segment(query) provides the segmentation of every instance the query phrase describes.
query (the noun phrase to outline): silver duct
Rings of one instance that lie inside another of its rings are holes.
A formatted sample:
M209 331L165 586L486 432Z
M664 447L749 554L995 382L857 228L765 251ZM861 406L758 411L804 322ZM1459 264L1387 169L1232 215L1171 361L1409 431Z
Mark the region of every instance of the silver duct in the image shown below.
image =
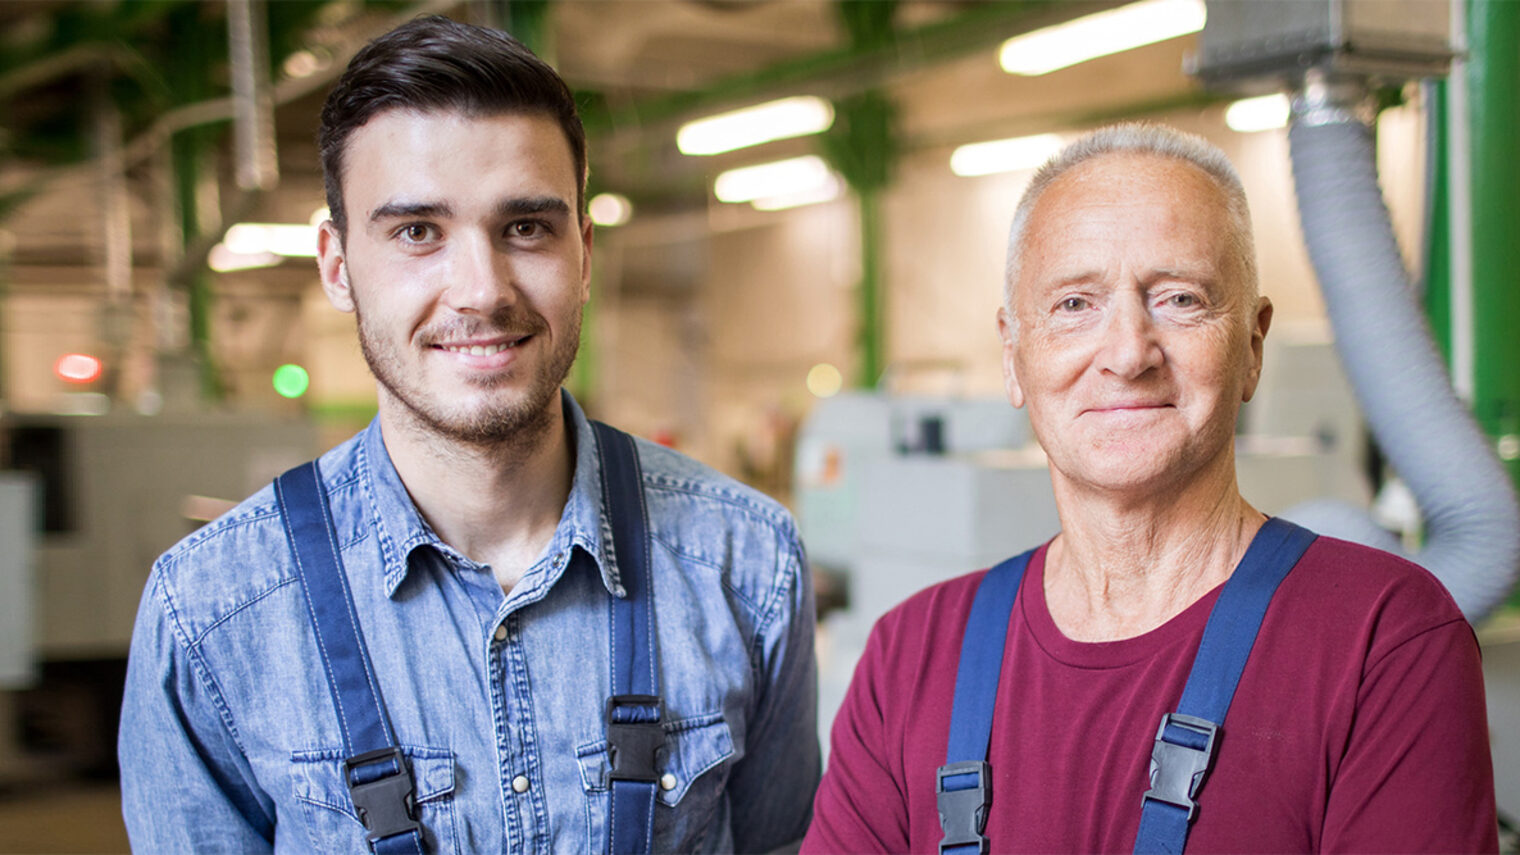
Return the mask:
M1470 622L1480 620L1504 599L1520 571L1520 507L1510 480L1488 441L1452 388L1403 263L1379 185L1365 89L1360 83L1311 79L1294 101L1294 121L1288 136L1304 240L1321 285L1340 356L1371 429L1389 462L1414 493L1424 520L1424 546L1413 555L1360 508L1326 499L1299 505L1282 515L1317 531L1401 554L1427 568L1444 583Z

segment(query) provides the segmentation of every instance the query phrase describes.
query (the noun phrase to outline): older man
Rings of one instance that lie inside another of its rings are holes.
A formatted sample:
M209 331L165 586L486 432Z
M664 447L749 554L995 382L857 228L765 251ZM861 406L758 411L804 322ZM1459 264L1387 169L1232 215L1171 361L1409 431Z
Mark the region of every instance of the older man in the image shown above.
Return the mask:
M1269 519L1246 502L1237 488L1232 439L1238 408L1255 390L1273 307L1258 295L1247 207L1239 179L1223 155L1204 141L1156 126L1125 125L1103 129L1071 145L1038 172L1018 207L1012 230L1005 305L998 315L1008 399L1028 412L1048 459L1062 530L1050 543L994 568L932 587L889 613L876 625L832 733L832 753L803 852L1170 851L1493 851L1497 839L1482 687L1475 636L1438 581L1401 559Z

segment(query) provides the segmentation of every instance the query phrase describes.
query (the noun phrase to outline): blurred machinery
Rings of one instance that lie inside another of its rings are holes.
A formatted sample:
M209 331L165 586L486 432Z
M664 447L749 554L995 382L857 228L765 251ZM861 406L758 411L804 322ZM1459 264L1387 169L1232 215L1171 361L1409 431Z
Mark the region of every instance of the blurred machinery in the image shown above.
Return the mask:
M186 414L149 417L8 415L0 423L0 541L0 727L0 778L7 777L6 758L18 759L17 732L29 733L28 740L62 748L67 756L42 758L63 771L108 771L114 759L114 735L119 686L138 603L153 561L168 547L290 467L310 458L317 449L316 429L309 423L243 413Z

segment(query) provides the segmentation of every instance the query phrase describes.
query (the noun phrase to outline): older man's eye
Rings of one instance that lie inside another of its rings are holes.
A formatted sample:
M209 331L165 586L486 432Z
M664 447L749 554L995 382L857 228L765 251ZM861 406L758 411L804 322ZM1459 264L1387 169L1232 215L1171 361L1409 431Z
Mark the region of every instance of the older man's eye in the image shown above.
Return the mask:
M1085 299L1078 297L1068 297L1061 301L1060 307L1063 311L1072 312L1080 311L1088 307L1088 303Z
M1189 293L1184 292L1171 295L1168 299L1168 302L1175 307L1184 308L1192 308L1200 305L1200 301L1196 295Z

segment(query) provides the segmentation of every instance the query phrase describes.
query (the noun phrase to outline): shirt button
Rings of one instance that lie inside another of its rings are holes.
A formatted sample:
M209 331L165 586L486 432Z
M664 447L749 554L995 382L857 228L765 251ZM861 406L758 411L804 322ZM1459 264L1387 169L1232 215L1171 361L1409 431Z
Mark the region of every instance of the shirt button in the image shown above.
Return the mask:
M494 632L494 637L497 642L504 641L507 637L508 632L504 623L502 624L498 624Z
M518 775L511 780L511 785L514 792L520 794L525 793L530 787L529 779L523 775Z
M665 773L659 780L660 788L666 791L674 790L678 783L677 779L672 773Z
M565 560L565 556L563 552L555 555L551 562L556 569L563 564Z

